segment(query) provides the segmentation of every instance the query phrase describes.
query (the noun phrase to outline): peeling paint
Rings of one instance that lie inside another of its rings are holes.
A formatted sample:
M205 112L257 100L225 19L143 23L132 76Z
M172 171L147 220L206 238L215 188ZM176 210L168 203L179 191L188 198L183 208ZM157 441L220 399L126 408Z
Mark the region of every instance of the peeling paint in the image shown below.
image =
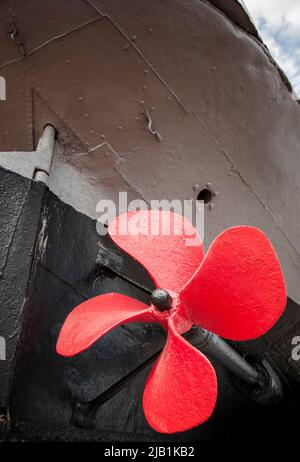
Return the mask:
M163 140L162 136L161 135L158 131L153 129L152 126L152 122L153 124L152 118L148 110L146 109L144 112L144 114L146 118L148 123L147 127L150 133L154 136L155 136L158 142L162 142Z

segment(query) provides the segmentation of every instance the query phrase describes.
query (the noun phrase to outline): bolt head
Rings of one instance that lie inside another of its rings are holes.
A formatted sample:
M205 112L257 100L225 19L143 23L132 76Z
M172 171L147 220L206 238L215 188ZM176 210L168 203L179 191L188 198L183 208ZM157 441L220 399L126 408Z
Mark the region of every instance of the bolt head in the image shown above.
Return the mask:
M165 290L160 288L155 290L154 290L151 295L151 300L152 304L156 307L158 311L162 312L168 310L172 305L172 298L168 292Z

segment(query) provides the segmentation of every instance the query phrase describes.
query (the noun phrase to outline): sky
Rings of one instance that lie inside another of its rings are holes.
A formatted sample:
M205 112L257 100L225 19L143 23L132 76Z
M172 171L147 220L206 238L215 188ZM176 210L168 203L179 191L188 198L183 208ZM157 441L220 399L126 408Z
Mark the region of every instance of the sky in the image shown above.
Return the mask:
M275 59L286 74L291 82L298 97L300 96L300 0L244 0L244 3L253 19L260 34Z

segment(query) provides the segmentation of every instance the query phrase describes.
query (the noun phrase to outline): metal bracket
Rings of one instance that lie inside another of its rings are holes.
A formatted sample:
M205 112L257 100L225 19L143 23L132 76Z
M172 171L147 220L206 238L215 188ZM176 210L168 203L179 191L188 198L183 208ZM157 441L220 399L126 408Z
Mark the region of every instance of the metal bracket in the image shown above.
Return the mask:
M32 152L18 152L14 151L10 152L0 152L0 166L8 170L16 173L24 177L32 179L36 181L41 181L46 184L50 173L54 153L56 132L52 125L46 125L42 135L38 143L37 150Z

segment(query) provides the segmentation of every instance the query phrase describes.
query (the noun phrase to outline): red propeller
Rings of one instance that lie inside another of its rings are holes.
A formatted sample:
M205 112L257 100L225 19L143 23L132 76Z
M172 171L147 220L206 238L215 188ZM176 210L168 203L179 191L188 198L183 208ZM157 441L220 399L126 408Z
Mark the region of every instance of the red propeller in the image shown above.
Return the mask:
M80 353L116 326L130 322L159 322L168 332L167 341L146 382L143 399L144 413L149 424L158 432L171 433L185 431L206 421L213 412L217 396L217 383L215 371L208 359L181 336L196 324L230 340L250 340L262 335L274 325L283 312L286 302L286 289L281 267L275 252L267 237L256 228L244 226L228 229L216 238L204 258L202 242L193 226L183 217L171 212L154 210L131 212L118 216L109 226L109 232L114 242L144 266L150 274L157 288L151 295L151 306L121 294L113 293L97 296L81 304L70 313L61 330L57 344L57 352L65 357ZM192 240L194 245L186 245Z

